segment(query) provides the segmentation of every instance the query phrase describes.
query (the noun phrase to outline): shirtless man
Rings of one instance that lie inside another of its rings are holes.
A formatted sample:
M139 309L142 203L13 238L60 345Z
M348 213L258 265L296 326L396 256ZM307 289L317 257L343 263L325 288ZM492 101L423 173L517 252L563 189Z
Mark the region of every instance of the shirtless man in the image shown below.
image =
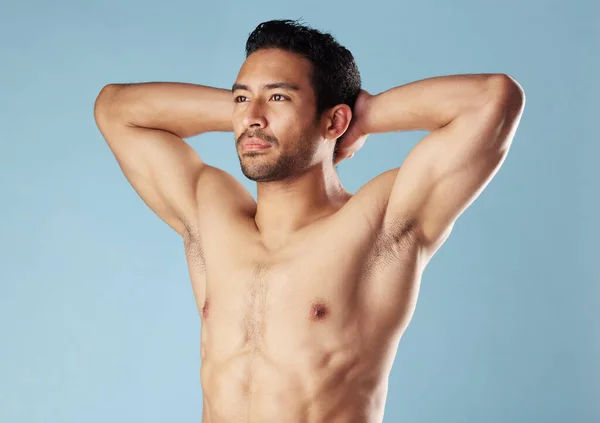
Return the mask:
M146 204L183 238L194 294L201 317L201 382L203 390L203 423L255 422L300 423L371 423L383 421L388 378L399 341L413 314L423 269L450 233L454 222L489 182L505 158L519 122L526 99L520 85L505 74L457 75L426 79L371 95L360 88L360 77L351 53L329 36L291 21L272 21L259 25L247 41L246 57L231 91L199 85L171 83L111 84L103 88L95 103L95 118L123 173ZM410 130L431 131L411 151L400 167L380 174L353 195L343 188L334 166L361 148L368 134ZM257 183L257 202L230 174L204 163L183 138L213 131L233 131L243 174Z

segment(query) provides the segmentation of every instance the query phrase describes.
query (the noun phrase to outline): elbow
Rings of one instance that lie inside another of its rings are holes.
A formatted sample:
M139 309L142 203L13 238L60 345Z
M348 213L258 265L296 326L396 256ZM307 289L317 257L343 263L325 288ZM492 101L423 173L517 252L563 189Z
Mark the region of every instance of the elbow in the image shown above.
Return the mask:
M94 116L96 121L104 119L114 111L114 107L116 103L115 99L117 92L121 89L122 85L118 84L108 84L102 88L95 101L94 106Z
M493 93L493 97L498 104L507 110L512 110L512 114L516 114L519 115L524 109L526 99L524 90L520 84L512 77L506 74L493 74L489 80L489 92Z
M526 100L524 91L521 85L513 78L505 74L494 74L489 78L489 82L486 91L488 94L488 101L497 115L502 121L504 125L513 125L518 124L524 109Z
M491 83L494 92L493 99L494 107L497 125L498 136L495 144L499 147L501 151L506 152L511 144L522 116L525 104L525 94L523 89L517 81L508 75L493 75Z
M96 99L96 104L102 104L113 99L115 95L120 89L123 86L120 84L106 84L101 90Z

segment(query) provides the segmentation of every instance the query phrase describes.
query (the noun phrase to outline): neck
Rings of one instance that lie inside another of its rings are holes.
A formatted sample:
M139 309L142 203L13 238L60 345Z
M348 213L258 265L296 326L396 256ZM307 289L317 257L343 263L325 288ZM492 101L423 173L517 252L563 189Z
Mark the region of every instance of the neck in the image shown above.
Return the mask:
M289 180L258 183L257 188L257 209L255 217L255 221L265 243L275 246L284 244L289 237L304 227L339 210L348 200L352 195L345 190L332 164L319 164L304 174Z

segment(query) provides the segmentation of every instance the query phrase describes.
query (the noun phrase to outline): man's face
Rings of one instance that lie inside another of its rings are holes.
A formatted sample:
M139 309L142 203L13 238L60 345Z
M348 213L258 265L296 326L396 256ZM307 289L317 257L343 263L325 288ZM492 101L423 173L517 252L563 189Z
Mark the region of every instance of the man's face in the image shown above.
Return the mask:
M316 104L315 94L309 79L312 69L310 61L296 54L274 49L257 51L249 56L242 66L233 89L234 110L232 118L237 150L242 170L246 177L257 182L279 181L300 175L319 160L319 127L315 116ZM266 148L260 148L242 145L250 138L256 138L270 145Z

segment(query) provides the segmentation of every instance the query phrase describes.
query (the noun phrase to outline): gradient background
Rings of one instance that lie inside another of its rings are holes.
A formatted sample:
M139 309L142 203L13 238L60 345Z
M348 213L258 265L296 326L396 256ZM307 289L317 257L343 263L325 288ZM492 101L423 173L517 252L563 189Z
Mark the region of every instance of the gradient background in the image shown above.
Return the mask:
M600 278L597 243L600 238L598 172L593 168L600 154L597 132L600 64L600 5L592 2L444 1L295 2L105 1L5 2L0 3L0 240L0 419L3 423L54 422L199 422L203 408L199 376L199 316L195 308L181 238L154 215L128 184L93 120L93 103L102 86L110 82L181 81L230 88L243 61L246 36L262 21L278 18L303 19L308 25L330 32L355 55L366 89L374 94L421 78L458 73L508 73L520 82L528 96L524 114L507 161L487 189L457 222L454 233L425 270L415 316L401 343L390 379L384 422L529 422L600 422ZM372 135L355 158L340 165L341 180L352 193L377 174L399 165L425 132ZM189 140L204 160L236 175L255 196L255 185L241 175L231 133L211 133Z

